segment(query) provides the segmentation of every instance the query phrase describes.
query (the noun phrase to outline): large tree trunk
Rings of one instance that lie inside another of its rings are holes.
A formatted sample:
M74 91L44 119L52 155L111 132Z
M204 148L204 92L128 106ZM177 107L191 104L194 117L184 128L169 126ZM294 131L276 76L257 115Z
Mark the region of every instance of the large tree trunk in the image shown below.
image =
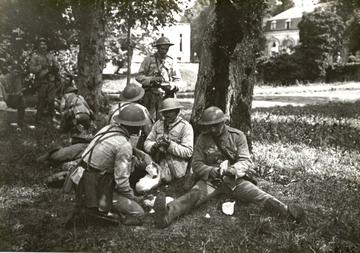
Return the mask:
M105 28L104 5L104 0L95 0L93 1L79 1L79 4L74 9L74 14L78 22L79 28L79 43L78 66L78 71L77 84L80 94L84 96L95 113L100 111L99 110L103 107L105 99L101 92L102 86L102 73L105 63Z
M247 1L239 0L235 1L225 0L218 0L210 14L207 27L205 31L197 82L195 88L195 100L192 112L191 121L195 130L195 135L199 134L201 130L197 123L205 109L210 106L216 106L223 110L228 117L230 126L234 127L243 131L247 137L250 150L251 146L252 133L251 129L251 111L255 78L256 56L259 49L261 38L261 25L264 6L263 0L257 0Z

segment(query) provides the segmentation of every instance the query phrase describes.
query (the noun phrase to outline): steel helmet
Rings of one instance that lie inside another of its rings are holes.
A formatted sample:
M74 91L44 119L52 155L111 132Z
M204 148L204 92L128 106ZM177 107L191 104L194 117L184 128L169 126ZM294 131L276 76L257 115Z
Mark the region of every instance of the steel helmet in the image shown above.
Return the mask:
M120 100L130 102L138 101L139 100L144 96L145 92L145 90L141 87L133 83L128 84L123 90L120 95Z
M183 107L176 98L168 98L164 100L163 100L160 106L159 112L169 111L170 110L179 109L183 108Z
M72 92L76 92L79 90L77 88L73 86L70 86L66 88L64 92L64 94L66 94Z
M213 106L208 108L203 112L202 118L199 120L198 124L201 125L211 125L220 123L225 121L225 115L222 110L217 107Z
M160 37L156 42L153 47L155 47L163 45L167 45L171 46L175 44L171 43L169 38L165 37Z
M148 120L142 107L138 104L137 104L132 103L120 110L119 114L115 116L114 117L115 122L128 126L142 126L146 124L147 124Z

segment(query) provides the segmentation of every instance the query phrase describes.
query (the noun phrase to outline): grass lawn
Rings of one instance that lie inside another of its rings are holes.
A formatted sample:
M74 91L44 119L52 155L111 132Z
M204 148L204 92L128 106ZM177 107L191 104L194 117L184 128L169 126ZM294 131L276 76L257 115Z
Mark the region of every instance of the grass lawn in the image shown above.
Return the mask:
M127 252L360 252L360 201L359 194L360 186L360 101L353 103L332 103L300 107L253 108L253 156L260 187L286 203L299 203L306 209L307 215L306 221L298 225L287 222L263 212L255 205L237 202L234 216L227 216L221 213L219 208L223 202L227 200L226 196L215 199L195 209L165 229L156 229L148 207L144 207L146 213L144 225L139 227L112 227L91 223L86 227L64 230L63 221L72 208L74 195L63 195L60 188L47 188L46 178L52 174L64 170L60 168L49 168L36 164L35 160L37 156L55 147L68 145L71 136L52 129L42 129L19 131L9 128L0 134L1 141L0 194L1 207L0 222L0 251L36 251ZM169 196L177 197L185 191L181 181L167 187L161 187Z

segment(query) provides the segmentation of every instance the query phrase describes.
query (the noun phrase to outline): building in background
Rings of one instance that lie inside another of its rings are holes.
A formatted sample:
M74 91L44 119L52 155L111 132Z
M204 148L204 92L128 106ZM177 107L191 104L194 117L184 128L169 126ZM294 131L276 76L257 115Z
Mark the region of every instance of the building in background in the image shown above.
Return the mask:
M186 63L190 62L190 58L191 50L190 52L191 44L191 33L190 24L188 23L178 23L170 27L160 28L159 33L160 36L164 36L169 38L174 45L175 46L170 47L168 55L169 54L174 59L178 62Z
M265 52L265 55L274 55L284 53L291 53L293 52L292 48L299 44L299 32L298 25L302 18L303 12L313 12L315 8L322 6L318 4L316 5L310 4L308 5L296 6L285 11L267 20L265 26L264 33L266 40L264 52Z
M156 39L163 36L168 37L174 45L169 48L168 55L179 63L190 63L191 45L191 29L189 23L177 23L168 27L158 28L159 30L153 32L152 36L155 40L148 43L155 43ZM141 63L145 56L140 54L141 53L134 51L133 62L136 63Z

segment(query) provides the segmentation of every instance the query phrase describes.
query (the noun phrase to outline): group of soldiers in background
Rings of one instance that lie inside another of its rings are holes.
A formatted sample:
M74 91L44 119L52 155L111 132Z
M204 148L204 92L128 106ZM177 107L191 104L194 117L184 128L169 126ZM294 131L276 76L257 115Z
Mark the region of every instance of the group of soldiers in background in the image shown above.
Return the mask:
M232 198L253 203L282 218L300 223L304 217L304 211L296 205L287 205L257 187L257 183L250 175L252 163L245 135L240 131L225 125L226 118L224 112L216 107L210 107L205 110L199 123L205 129L194 144L194 132L191 124L181 117L182 106L176 96L180 75L171 57L167 55L169 47L173 45L167 37L161 37L156 42L157 53L145 58L135 78L142 86L133 83L126 86L120 95L120 102L112 108L108 116L107 125L90 138L75 138L73 144L67 147L55 149L37 158L37 162L58 165L71 161L78 161L67 173L63 189L65 193L70 193L75 189L76 202L74 211L66 223L67 228L76 225L81 216L89 216L107 220L115 223L121 220L124 225L139 225L143 223L144 210L138 202L137 195L146 193L162 185L168 185L192 172L194 180L190 191L179 198L167 203L166 193L160 192L153 203L155 225L162 228L170 225L172 221L181 216L193 208L222 193L228 194ZM39 100L37 109L36 122L42 125L45 100L48 106L50 118L54 118L54 105L57 74L56 60L46 52L46 46L41 42L39 52L31 61L30 67L35 76ZM92 112L84 99L76 97L77 88L71 85L72 79L68 77L60 105L61 116L65 120L61 124L66 130L78 124L88 127L89 121L95 119ZM66 114L68 101L80 101L85 105L83 110Z
M8 107L13 109L17 109L17 125L21 128L29 126L24 122L25 116L25 110L27 106L27 102L35 93L37 94L36 113L36 119L35 121L37 126L47 126L49 122L60 127L66 132L70 131L73 127L77 127L81 126L80 131L84 128L89 129L92 121L95 120L94 114L85 100L81 95L77 94L77 89L74 83L74 73L67 72L61 77L58 63L54 55L48 51L47 39L41 37L38 41L37 52L32 56L28 65L28 72L35 77L25 85L22 76L23 66L17 63L11 64L8 74L0 77L1 92L2 98Z

